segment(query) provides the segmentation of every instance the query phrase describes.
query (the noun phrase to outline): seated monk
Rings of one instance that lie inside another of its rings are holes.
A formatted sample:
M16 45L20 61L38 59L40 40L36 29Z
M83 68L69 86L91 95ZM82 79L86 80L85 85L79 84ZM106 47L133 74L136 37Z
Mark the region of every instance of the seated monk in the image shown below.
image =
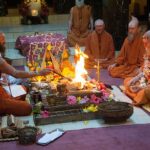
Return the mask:
M146 32L143 37L143 41L146 52L145 53L143 67L141 68L141 72L136 76L132 78L130 77L125 79L124 81L125 89L125 93L135 101L133 102L137 105L146 104L144 103L150 102L150 30Z
M16 99L12 97L4 90L2 86L3 82L1 82L0 85L0 115L7 114L12 114L18 116L23 116L30 115L31 111L32 111L32 107L26 102L22 99ZM31 72L21 71L17 70L6 62L2 57L1 55L0 57L0 74L3 73L10 75L16 78L30 78L36 76L42 76L46 75L50 73L50 70L48 69L44 69L38 72ZM3 45L0 44L0 53L3 54L5 49Z
M90 33L89 28L93 29L93 21L91 15L92 17L91 10L91 6L87 5L84 4L84 0L76 0L76 6L72 7L70 12L69 27L67 38L69 45L70 46L75 46L77 44L81 46L84 46L85 44L85 39L88 35Z
M132 77L138 74L139 70L139 69L143 63L143 57L145 50L143 46L142 38L139 32L139 23L137 19L138 18L132 17L132 19L129 23L128 28L128 35L124 42L122 47L117 58L116 59L115 64L109 66L108 70L111 76L114 77L123 78Z
M106 31L105 30L105 25L103 20L99 19L95 21L95 31L94 31L91 33L89 35L86 40L85 52L89 57L90 58L86 59L85 67L88 68L94 68L94 67L96 64L96 59L100 59L100 64L101 68L106 68L110 65L114 63L114 45L112 36Z

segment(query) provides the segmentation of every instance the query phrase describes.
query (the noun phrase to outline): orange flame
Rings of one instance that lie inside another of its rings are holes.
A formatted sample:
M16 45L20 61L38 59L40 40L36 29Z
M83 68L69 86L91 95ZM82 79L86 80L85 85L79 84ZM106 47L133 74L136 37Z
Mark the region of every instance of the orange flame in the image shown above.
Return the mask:
M83 88L85 83L86 83L86 79L84 78L86 74L87 75L88 74L85 68L84 67L85 62L85 58L88 58L88 56L81 51L80 47L76 45L75 50L75 64L76 62L75 71L75 79L74 77L73 82L80 83L81 87L80 86L81 90Z

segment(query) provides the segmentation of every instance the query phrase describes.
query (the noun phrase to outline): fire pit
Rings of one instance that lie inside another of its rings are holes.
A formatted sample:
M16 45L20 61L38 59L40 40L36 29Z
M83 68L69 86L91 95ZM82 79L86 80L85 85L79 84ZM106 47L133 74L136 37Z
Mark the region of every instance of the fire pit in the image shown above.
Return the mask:
M53 85L53 80L50 81L49 84L50 89L49 90L44 101L42 100L44 106L40 113L35 113L34 116L34 120L36 125L41 125L53 123L58 123L74 121L88 120L93 119L100 118L99 113L98 114L99 108L98 110L100 103L101 103L108 100L109 99L110 91L101 83L95 80L90 80L87 73L86 69L84 67L84 59L88 57L81 51L79 47L77 47L76 50L74 60L75 58L75 62L74 77L70 79L72 80L67 80L67 78L62 79L58 79L56 83L55 81ZM41 85L41 79L39 79L39 85ZM42 90L42 86L37 89ZM66 75L66 76L69 74L67 71ZM65 76L64 73L61 77ZM61 75L59 72L57 75Z

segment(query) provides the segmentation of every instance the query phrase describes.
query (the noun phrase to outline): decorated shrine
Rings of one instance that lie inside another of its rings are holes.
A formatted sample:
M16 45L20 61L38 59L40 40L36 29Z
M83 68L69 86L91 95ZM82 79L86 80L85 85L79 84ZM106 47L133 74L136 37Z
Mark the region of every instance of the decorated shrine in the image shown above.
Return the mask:
M46 0L23 0L20 6L19 11L22 16L21 23L24 24L31 24L44 23L48 23L49 8L48 7L45 1Z

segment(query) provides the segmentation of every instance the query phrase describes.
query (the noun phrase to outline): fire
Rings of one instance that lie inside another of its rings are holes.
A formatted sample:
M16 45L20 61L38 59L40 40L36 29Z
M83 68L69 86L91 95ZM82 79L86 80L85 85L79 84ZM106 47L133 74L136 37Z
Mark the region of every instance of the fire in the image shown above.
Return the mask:
M79 84L81 89L85 86L84 85L86 82L85 75L86 77L88 73L87 72L85 68L84 67L85 62L85 58L88 58L88 56L82 52L79 46L76 46L75 49L75 64L76 62L75 71L75 79L74 77L73 82L77 83Z

